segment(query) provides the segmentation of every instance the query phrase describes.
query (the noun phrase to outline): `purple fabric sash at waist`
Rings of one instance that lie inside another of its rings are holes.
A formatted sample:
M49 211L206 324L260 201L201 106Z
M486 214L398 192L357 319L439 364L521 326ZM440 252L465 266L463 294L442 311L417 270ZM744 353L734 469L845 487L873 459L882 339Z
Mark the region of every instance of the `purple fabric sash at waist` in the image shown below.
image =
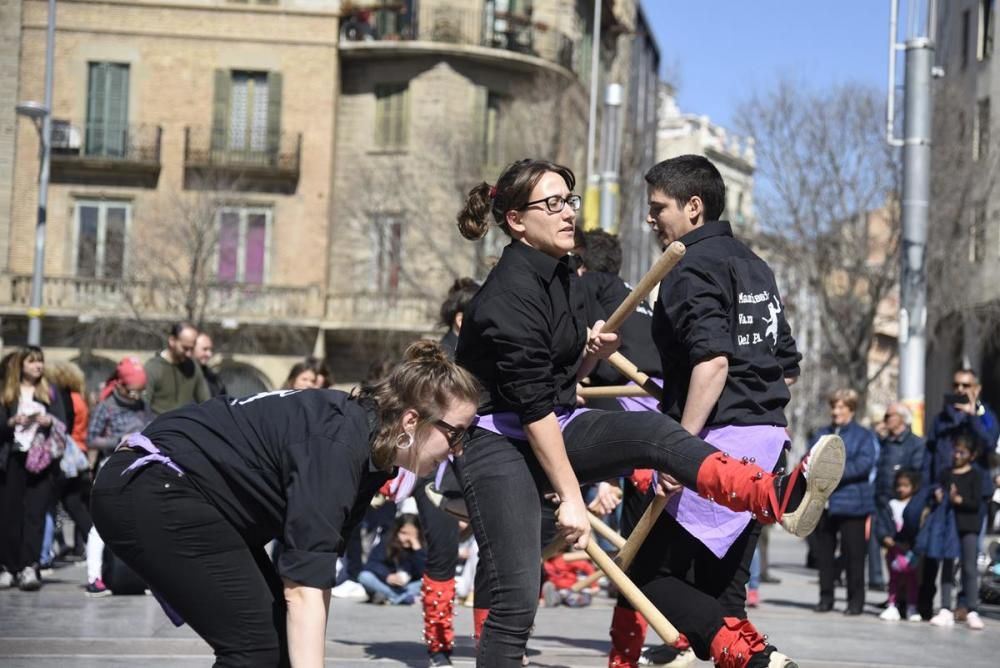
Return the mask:
M477 416L474 426L479 427L491 432L511 438L522 440L526 440L526 436L518 414L511 412L504 412ZM555 414L561 431L564 431L566 427L572 420L590 409L586 408L577 408L573 409L557 408Z
M168 456L162 453L146 436L139 432L134 432L123 436L116 450L125 447L146 452L147 454L139 458L123 471L122 475L152 463L159 462L169 467L180 475L184 475L183 470Z
M659 402L657 399L651 396L643 396L641 397L619 397L617 400L622 406L624 410L632 412L635 411L660 411ZM662 388L663 386L663 380L655 377L649 377L653 382ZM630 381L627 385L632 386L637 385L635 382Z
M702 497L692 490L684 489L668 501L666 509L687 531L697 538L718 557L722 558L751 521L752 515L748 512L735 512ZM699 435L702 439L722 451L736 458L753 458L760 467L767 471L773 470L788 438L785 428L771 425L751 425L747 426L725 426L703 430Z

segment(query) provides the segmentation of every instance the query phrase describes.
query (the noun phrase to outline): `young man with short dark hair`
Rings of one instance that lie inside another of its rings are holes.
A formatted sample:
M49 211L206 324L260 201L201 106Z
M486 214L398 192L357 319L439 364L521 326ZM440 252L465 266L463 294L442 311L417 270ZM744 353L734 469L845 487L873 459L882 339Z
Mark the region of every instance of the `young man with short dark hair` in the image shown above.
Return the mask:
M734 236L729 223L720 220L725 206L725 184L716 167L703 156L685 155L656 164L646 175L649 209L647 221L663 246L679 239L688 251L661 284L652 322L652 335L662 362L665 392L660 408L687 429L737 459L751 459L767 471L783 467L788 439L783 409L790 397L788 387L799 374L799 355L784 315L784 309L771 268ZM761 525L750 514L712 508L710 501L681 490L669 476L659 475L661 490L673 496L632 566L633 579L690 642L698 658L711 659L724 668L787 668L796 665L767 642L745 617L745 586Z

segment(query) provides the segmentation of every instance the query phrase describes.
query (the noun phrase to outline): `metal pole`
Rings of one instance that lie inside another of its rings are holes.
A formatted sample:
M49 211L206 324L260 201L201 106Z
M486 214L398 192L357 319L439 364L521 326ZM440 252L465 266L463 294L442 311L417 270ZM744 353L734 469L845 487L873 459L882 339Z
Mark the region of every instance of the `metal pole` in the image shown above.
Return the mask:
M901 295L899 353L899 398L914 412L914 430L923 428L925 397L926 329L926 247L927 243L930 187L932 97L931 87L934 58L934 43L928 36L907 39L905 46L905 95L904 118L901 271L900 285Z
M610 233L617 233L617 227L619 190L620 136L620 121L623 90L621 84L609 84L606 91L604 127L602 147L602 160L600 180L600 229Z
M44 104L46 112L42 119L41 148L41 166L39 180L39 195L30 306L28 310L28 329L27 344L37 346L41 345L42 294L44 273L44 258L46 239L47 205L50 170L54 53L56 0L48 0L48 18L46 42L46 57L44 91Z
M594 157L596 141L596 121L599 78L602 7L603 0L594 0L594 29L591 53L590 89L588 125L588 139L586 157L587 187L595 185L598 178L594 164Z

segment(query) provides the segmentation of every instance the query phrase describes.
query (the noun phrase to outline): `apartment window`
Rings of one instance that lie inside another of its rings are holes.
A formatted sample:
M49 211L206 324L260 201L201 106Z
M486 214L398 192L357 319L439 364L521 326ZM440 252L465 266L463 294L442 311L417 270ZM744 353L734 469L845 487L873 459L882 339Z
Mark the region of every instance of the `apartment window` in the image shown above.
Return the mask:
M85 132L85 151L87 155L123 157L127 151L129 64L102 62L90 62L88 66L88 85L87 116Z
M380 84L375 86L376 109L375 114L375 144L378 149L400 149L406 146L408 137L409 96L407 83L400 84Z
M991 56L993 47L993 23L992 19L994 0L980 0L980 6L978 28L977 55L979 61L986 60Z
M372 242L373 258L371 274L373 278L373 288L376 292L387 293L394 293L399 290L402 271L402 261L403 222L401 216L390 214L379 214L374 217L372 228Z
M262 284L266 282L268 270L268 255L272 212L269 208L249 207L224 207L218 212L219 222L217 274L218 281L251 284Z
M977 111L974 118L973 147L973 159L977 161L988 157L989 152L990 132L990 101L988 97L977 102Z
M215 88L213 106L212 149L248 154L269 155L276 153L280 142L282 83L281 73L228 70L217 70L215 74Z
M973 263L980 263L985 259L986 249L986 232L987 212L985 203L979 203L974 207L972 225L970 233L969 261Z
M122 279L126 258L127 232L131 217L131 205L125 202L91 201L77 201L75 207L75 275L81 277Z
M491 92L487 94L484 124L484 164L488 166L497 166L506 164L505 148L506 142L506 127L504 109L504 98L497 94Z

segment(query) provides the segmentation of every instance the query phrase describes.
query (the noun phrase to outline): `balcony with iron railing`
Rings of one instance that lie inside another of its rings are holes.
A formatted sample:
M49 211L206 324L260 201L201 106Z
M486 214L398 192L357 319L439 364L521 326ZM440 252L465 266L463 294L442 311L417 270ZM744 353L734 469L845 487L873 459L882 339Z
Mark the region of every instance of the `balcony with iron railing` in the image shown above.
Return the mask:
M185 127L184 159L186 187L219 189L212 185L223 179L228 189L268 192L294 193L299 179L302 145L302 133L262 131L259 136L236 137L224 128L192 127Z
M570 38L553 27L534 20L530 11L512 12L494 11L490 5L483 10L455 6L448 3L431 0L419 4L415 12L409 12L408 3L383 3L365 8L355 8L342 20L340 50L343 58L395 57L403 52L442 52L482 59L506 61L510 65L535 66L541 63L569 70L574 68L574 44Z
M244 324L322 327L333 330L425 332L434 330L436 300L427 296L398 294L390 292L362 292L324 296L319 286L265 285L215 282L193 289L189 286L160 281L145 281L75 276L46 276L43 283L42 308L46 316L56 318L137 319L154 321L175 319L191 304L208 323L230 321ZM32 278L30 274L0 274L0 315L24 315L30 304Z
M133 186L155 188L161 168L160 157L162 130L160 126L147 124L101 123L76 124L54 118L52 125L51 152L51 178L54 183L68 183Z

